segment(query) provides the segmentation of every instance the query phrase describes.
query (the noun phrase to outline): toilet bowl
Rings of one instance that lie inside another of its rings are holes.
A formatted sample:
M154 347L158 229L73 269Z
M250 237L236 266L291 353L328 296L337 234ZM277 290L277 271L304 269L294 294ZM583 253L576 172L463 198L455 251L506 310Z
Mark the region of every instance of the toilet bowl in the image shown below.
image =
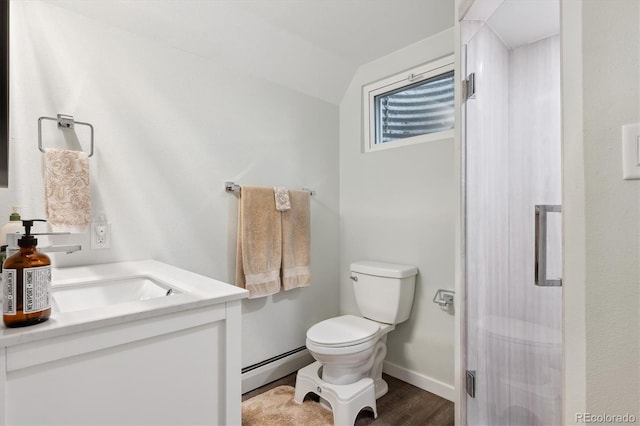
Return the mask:
M399 323L406 321L409 317L414 296L417 268L412 266L369 261L351 263L351 274L356 300L361 316L343 315L322 321L309 328L306 335L306 347L316 362L300 370L297 377L295 402L301 403L308 392L313 392L328 402L334 412L334 419L348 419L351 423L362 408L370 407L377 417L375 400L387 393L388 385L382 378L383 361L386 355L386 336Z
M306 346L312 356L322 364L322 379L328 383L341 385L354 383L364 377L372 377L377 383L376 397L381 397L386 391L386 385L381 383L382 363L386 354L386 334L393 329L393 325L381 323L352 315L344 315L323 321L311 327L307 333ZM379 371L378 377L373 373Z

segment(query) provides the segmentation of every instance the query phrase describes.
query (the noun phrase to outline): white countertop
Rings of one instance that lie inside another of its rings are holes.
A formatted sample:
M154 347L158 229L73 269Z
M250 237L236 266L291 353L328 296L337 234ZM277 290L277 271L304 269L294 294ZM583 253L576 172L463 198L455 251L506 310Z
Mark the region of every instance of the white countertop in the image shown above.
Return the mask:
M180 292L171 296L116 304L97 308L70 312L57 312L54 308L48 321L36 325L17 328L8 328L3 325L0 329L0 348L97 328L213 305L246 298L249 293L242 288L153 260L138 261L60 268L52 268L52 288L83 282L108 281L132 277L147 276L162 282Z

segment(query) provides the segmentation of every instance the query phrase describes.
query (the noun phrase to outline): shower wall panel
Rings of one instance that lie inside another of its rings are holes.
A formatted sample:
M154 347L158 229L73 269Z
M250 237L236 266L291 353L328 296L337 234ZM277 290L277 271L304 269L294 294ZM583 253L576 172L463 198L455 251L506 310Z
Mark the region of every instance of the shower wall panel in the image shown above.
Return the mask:
M467 45L467 74L475 72L476 86L475 97L466 101L467 295L467 369L475 371L476 379L475 397L467 397L467 422L471 425L548 425L561 423L561 287L537 287L534 282L535 204L560 204L560 136L559 39L554 37L509 50L488 25L484 25ZM561 272L561 255L560 214L549 214L549 259L555 275Z
M486 339L486 333L503 326L501 318L508 316L509 292L508 280L509 268L509 242L508 229L509 193L508 106L509 102L508 83L508 52L503 43L486 24L478 32L470 42L467 49L467 74L475 72L476 84L476 97L467 101L467 138L466 149L467 169L467 248L469 255L467 270L468 277L467 300L468 341L467 354L468 369L476 371L477 377L476 397L468 400L468 424L490 424L490 420L498 417L497 408L508 404L509 398L508 389L498 385L502 372L500 368L507 368L509 360L508 354L495 339Z
M512 337L509 347L510 408L510 425L542 425L561 424L561 379L562 357L561 349L562 311L562 287L542 287L534 285L535 205L544 204L561 205L560 82L560 68L559 35L512 49L509 56L509 124L509 176L509 246L510 252L509 275L509 316L507 335ZM561 276L561 222L559 213L550 213L547 246L549 263L547 270L556 278Z

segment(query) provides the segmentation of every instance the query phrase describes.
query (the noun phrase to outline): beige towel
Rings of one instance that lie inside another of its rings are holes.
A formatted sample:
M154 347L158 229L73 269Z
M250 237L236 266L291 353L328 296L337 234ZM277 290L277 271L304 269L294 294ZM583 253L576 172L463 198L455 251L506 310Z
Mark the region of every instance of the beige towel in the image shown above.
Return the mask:
M245 288L250 292L249 298L261 297L280 292L280 275L282 240L281 220L280 213L275 208L273 188L242 186L240 194L236 267L236 285Z
M90 223L90 194L88 156L87 152L52 149L45 149L44 161L45 203L47 218L53 232L61 232L82 233L87 231Z
M289 190L291 209L286 211L281 212L282 218L282 284L284 289L288 290L299 287L306 287L311 284L310 265L310 195L309 191L303 190Z

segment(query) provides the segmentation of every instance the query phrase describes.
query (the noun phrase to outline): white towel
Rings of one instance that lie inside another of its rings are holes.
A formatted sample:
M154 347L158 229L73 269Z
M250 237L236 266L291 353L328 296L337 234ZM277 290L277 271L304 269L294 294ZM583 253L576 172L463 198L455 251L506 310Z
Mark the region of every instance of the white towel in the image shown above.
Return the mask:
M88 229L91 215L88 155L86 152L54 149L45 149L44 161L45 203L47 218L53 232L85 233Z

